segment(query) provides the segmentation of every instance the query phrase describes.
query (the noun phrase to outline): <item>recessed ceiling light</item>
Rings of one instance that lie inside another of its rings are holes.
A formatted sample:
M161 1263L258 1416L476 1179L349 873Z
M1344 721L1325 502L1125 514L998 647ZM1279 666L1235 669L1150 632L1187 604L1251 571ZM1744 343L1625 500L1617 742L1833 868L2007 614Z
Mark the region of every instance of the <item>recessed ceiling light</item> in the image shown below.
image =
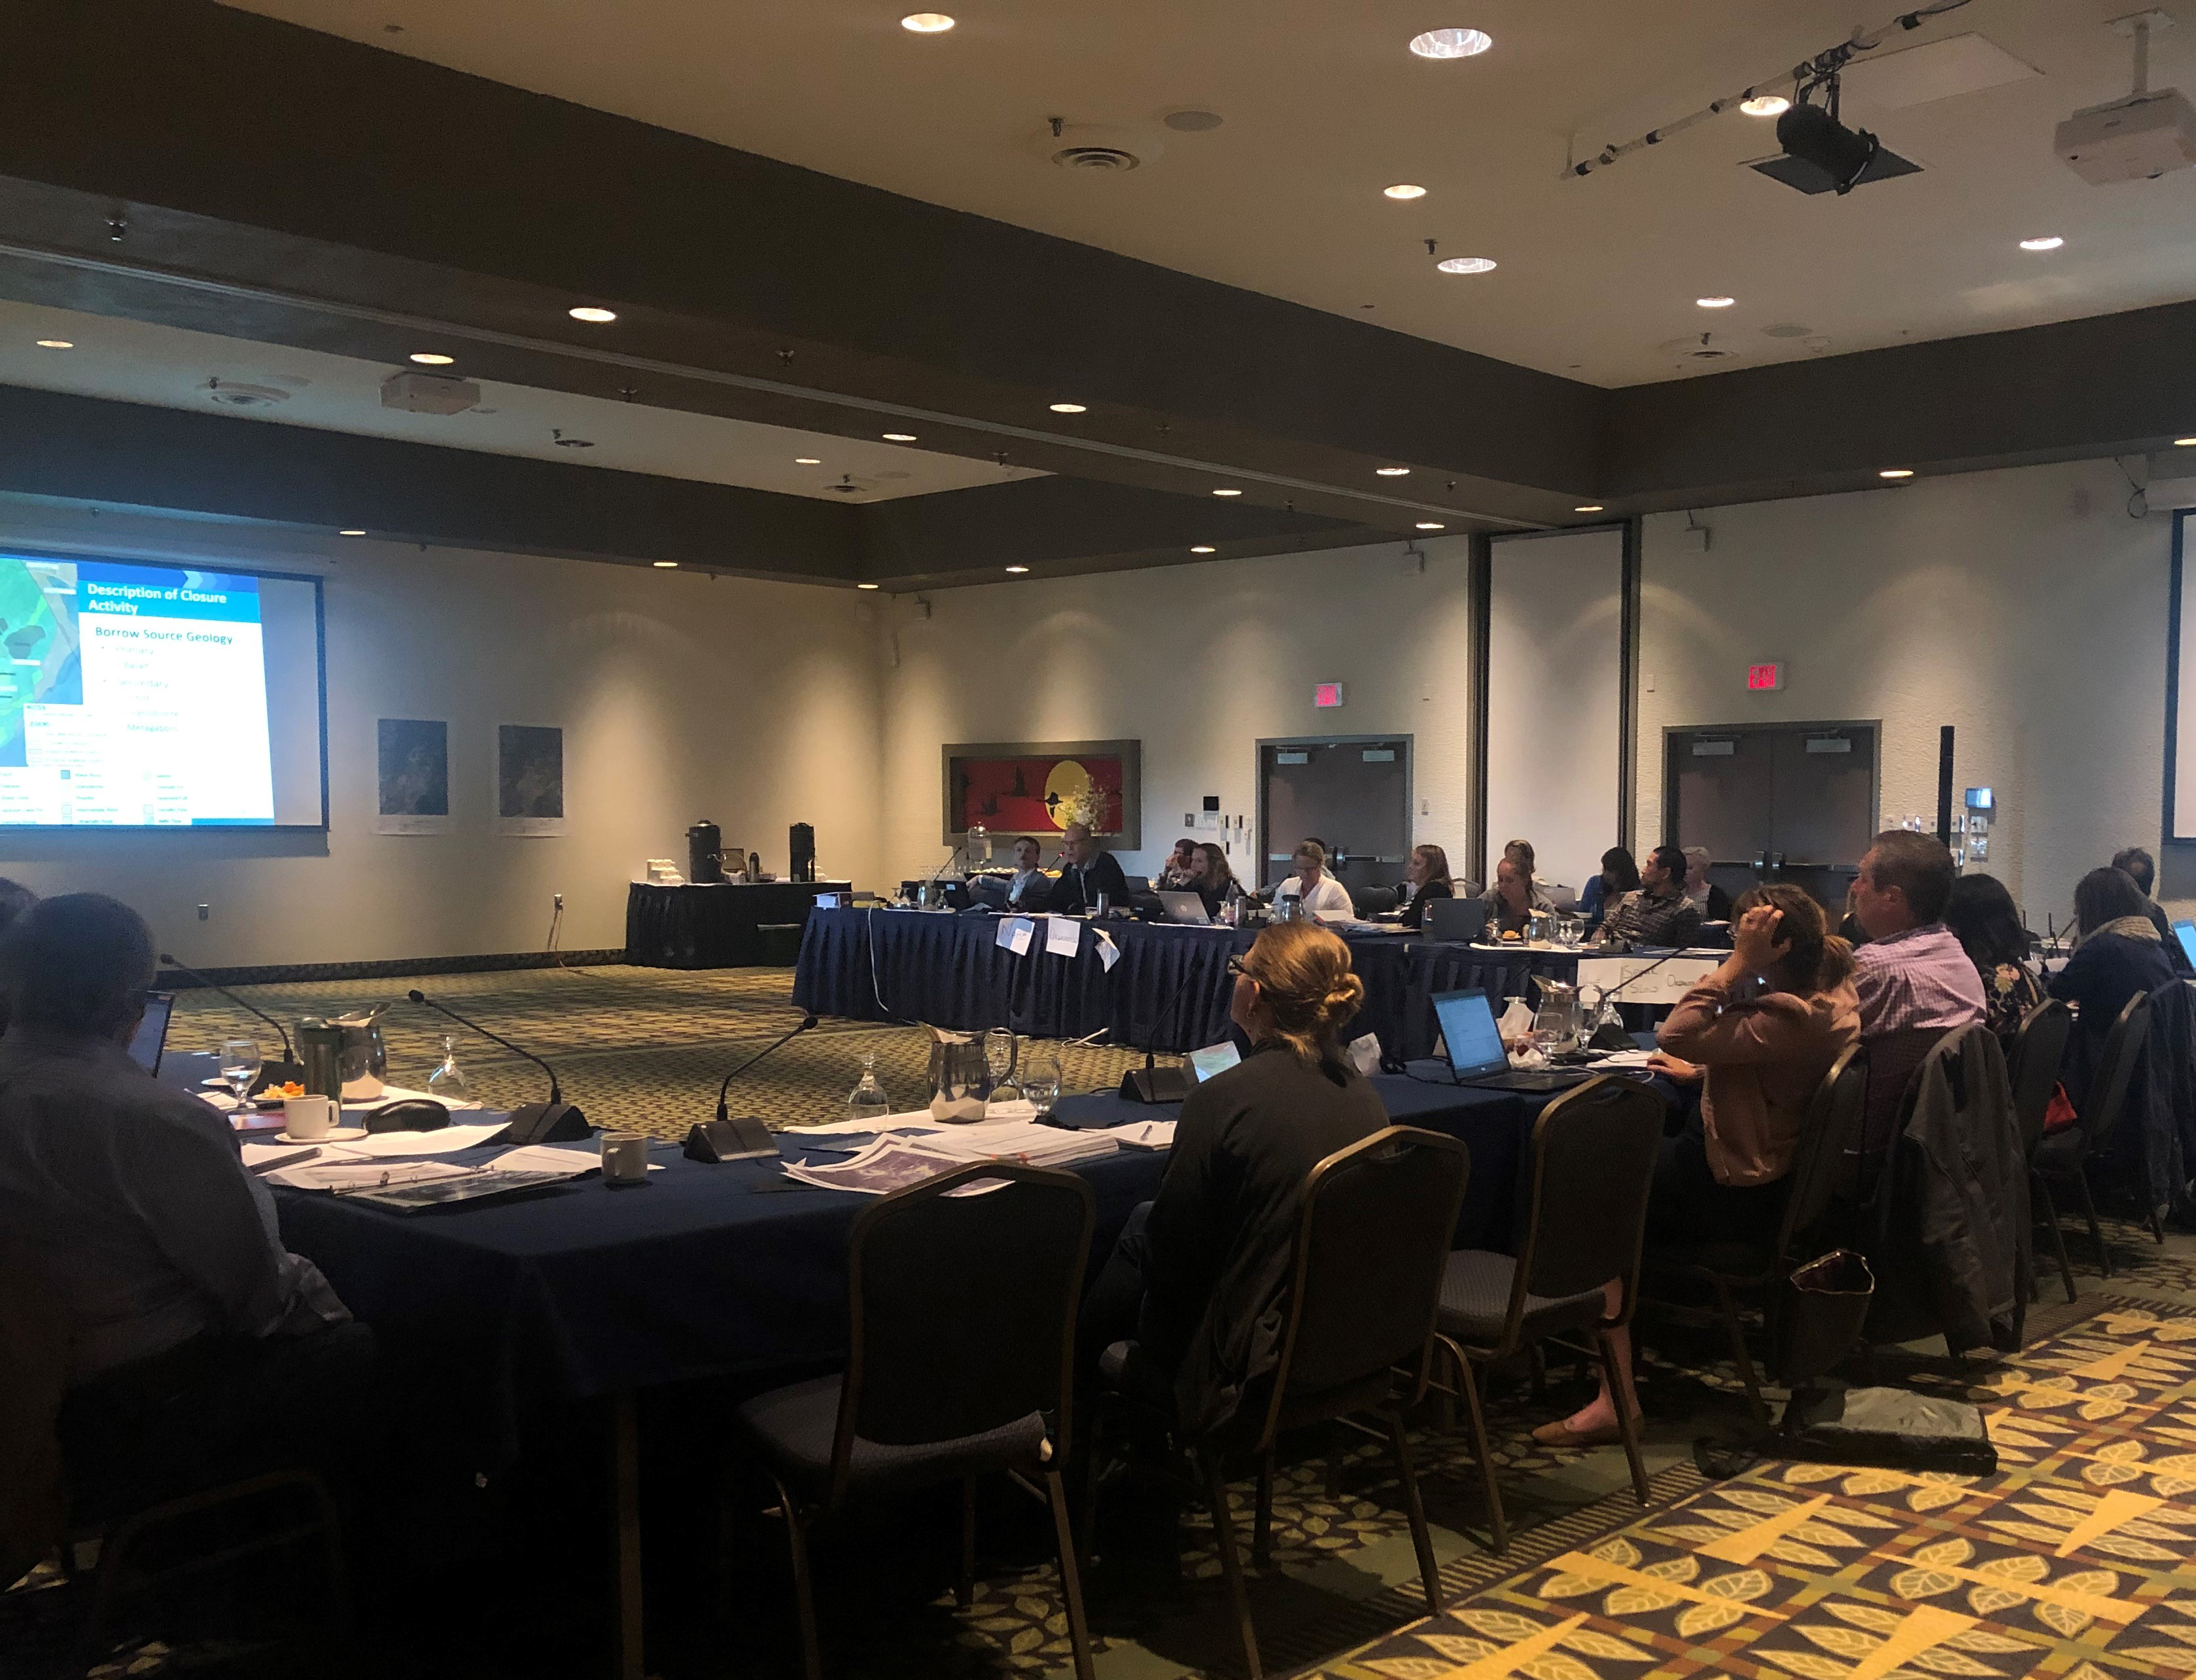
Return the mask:
M665 560L659 560L650 563L654 569L676 569L679 563Z
M907 443L917 441L916 435L895 432L889 432L881 435L884 441L903 443Z
M618 318L615 311L597 306L579 306L568 309L568 315L574 320L593 324L612 323Z
M1479 29L1466 27L1443 27L1424 32L1409 40L1409 50L1415 55L1433 60L1451 60L1474 56L1487 51L1492 45L1491 37Z
M2188 436L2177 438L2173 440L2174 447L2196 447L2196 436Z
M822 465L820 458L795 458L795 464L805 465Z
M1064 414L1078 414L1087 412L1087 406L1079 403L1069 402L1057 402L1049 405L1050 412Z
M1397 183L1384 188L1384 196L1394 200L1402 201L1413 200L1425 196L1427 189L1420 185L1410 183Z
M1375 470L1377 476L1396 477L1408 475L1411 470L1407 467L1398 466L1384 466Z
M1912 477L1915 474L1912 469L1893 468L1880 470L1879 476L1887 480L1901 480Z
M1737 300L1729 296L1708 296L1696 298L1696 306L1703 309L1718 309L1732 307Z
M1422 521L1417 522L1415 528L1424 531L1436 531L1445 529L1445 524L1440 522Z
M454 363L455 358L445 354L431 352L418 352L411 354L408 359L414 363L428 366L449 366Z
M941 33L955 27L956 20L948 14L933 12L919 12L904 16L901 21L902 27L912 32L923 33Z
M339 530L338 535L344 537L363 537L367 534L363 528L347 528Z
M1192 554L1206 555L1216 552L1216 546L1209 545L1197 545L1191 547L1189 551Z
M1791 107L1789 98L1776 95L1757 95L1741 101L1740 108L1745 114L1759 118L1772 118L1781 115Z
M1493 271L1498 265L1494 260L1478 257L1463 257L1440 260L1436 264L1437 270L1444 273L1456 274L1475 274Z
M1215 488L1211 494L1216 497L1229 498L1240 496L1244 493L1239 488Z
M873 582L861 582L855 585L858 589L867 591L872 591L879 589L881 586Z
M2043 252L2055 250L2063 246L2065 240L2061 236L2042 236L2020 240L2020 249L2031 252Z
M1026 565L1008 565L1004 569L1007 573L1018 574L1026 574L1031 569Z
M1604 505L1581 505L1574 507L1574 513L1585 514L1598 513L1604 511Z
M56 338L47 338L36 341L38 347L51 349L64 350L74 349L73 341Z

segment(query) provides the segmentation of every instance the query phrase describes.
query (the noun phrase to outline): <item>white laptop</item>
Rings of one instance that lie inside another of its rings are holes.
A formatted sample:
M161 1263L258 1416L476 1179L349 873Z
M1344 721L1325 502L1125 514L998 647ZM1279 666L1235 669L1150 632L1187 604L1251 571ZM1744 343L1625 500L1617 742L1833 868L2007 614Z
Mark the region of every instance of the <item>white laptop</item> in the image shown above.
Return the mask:
M1163 891L1158 894L1169 922L1188 925L1210 926L1211 922L1200 895L1192 891Z

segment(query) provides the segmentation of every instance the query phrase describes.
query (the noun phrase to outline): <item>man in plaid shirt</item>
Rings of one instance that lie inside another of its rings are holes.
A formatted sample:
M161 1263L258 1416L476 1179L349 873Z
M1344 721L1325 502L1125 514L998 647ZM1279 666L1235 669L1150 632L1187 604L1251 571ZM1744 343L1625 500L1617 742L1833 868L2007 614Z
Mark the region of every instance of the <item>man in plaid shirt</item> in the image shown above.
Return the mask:
M1621 898L1605 918L1601 935L1605 944L1674 947L1685 946L1699 929L1702 918L1700 908L1687 898L1684 888L1689 863L1683 852L1673 845L1657 847L1641 865L1641 887Z

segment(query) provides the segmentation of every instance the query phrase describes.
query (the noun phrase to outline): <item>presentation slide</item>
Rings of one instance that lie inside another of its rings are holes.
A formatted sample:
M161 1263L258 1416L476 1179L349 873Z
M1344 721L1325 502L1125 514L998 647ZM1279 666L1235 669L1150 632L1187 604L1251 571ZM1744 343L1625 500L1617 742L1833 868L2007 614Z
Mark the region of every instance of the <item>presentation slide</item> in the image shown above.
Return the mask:
M0 554L0 644L7 651L9 681L0 686L0 827L315 826L324 821L321 767L318 590L310 580L268 578L162 565Z

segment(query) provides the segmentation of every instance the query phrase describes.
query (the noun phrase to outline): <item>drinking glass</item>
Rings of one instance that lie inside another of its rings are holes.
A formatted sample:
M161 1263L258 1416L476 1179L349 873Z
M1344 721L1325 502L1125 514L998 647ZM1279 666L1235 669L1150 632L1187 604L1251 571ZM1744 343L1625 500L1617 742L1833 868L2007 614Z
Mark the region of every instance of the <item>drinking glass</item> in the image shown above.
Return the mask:
M242 1104L260 1072L263 1062L260 1048L255 1040L246 1037L226 1039L221 1046L218 1063L220 1077L231 1086L238 1103Z
M1008 1028L996 1027L987 1031L983 1041L984 1056L991 1086L996 1088L1010 1082L1016 1061L1017 1042L1015 1035Z
M858 1082L847 1100L846 1117L853 1121L874 1121L884 1119L892 1112L888 1097L875 1071L875 1054L865 1054L863 1059L863 1071Z
M1050 1054L1039 1054L1030 1059L1024 1066L1020 1081L1021 1089L1035 1108L1038 1119L1049 1116L1060 1094L1061 1072L1058 1059Z
M431 1095L454 1108L471 1100L468 1083L455 1056L455 1035L447 1035L442 1039L444 1054L442 1062L428 1077L426 1088Z

